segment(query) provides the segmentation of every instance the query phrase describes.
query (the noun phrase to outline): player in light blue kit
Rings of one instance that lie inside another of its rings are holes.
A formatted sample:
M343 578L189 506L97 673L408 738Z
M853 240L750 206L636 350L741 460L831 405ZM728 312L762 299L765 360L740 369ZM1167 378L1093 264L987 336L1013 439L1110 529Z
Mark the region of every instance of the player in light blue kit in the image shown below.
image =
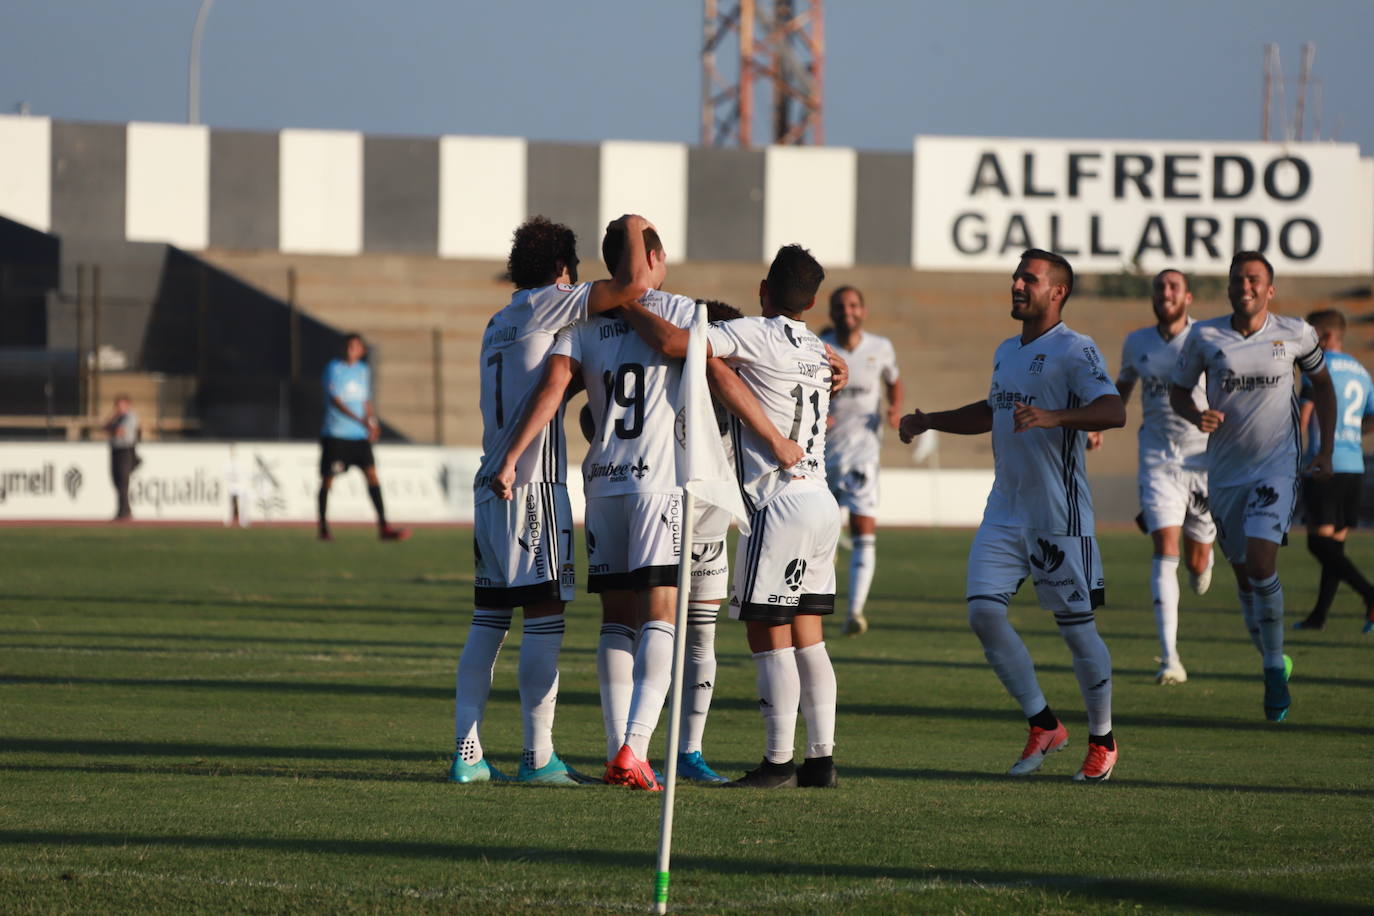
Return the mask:
M323 376L325 418L321 434L320 488L318 494L318 528L320 540L333 540L327 521L327 504L334 476L345 472L350 467L359 467L367 477L369 495L376 511L379 536L382 540L404 540L409 537L409 530L391 527L386 520L381 489L371 446L379 437L380 425L373 408L370 365L365 361L367 349L360 335L352 333L345 338L344 358L330 361Z
M1369 373L1355 358L1342 351L1347 319L1338 310L1321 310L1308 315L1307 320L1316 330L1336 395L1336 432L1332 451L1333 475L1329 480L1320 480L1308 475L1303 477L1303 493L1308 527L1307 546L1322 566L1317 600L1309 616L1293 626L1299 630L1323 630L1328 612L1342 580L1360 594L1365 610L1364 633L1374 632L1374 588L1345 554L1345 542L1350 529L1357 526L1364 471L1362 434L1374 426L1374 390ZM1319 450L1320 432L1314 420L1315 406L1311 385L1305 378L1300 397L1301 424L1307 432L1306 460L1310 462Z

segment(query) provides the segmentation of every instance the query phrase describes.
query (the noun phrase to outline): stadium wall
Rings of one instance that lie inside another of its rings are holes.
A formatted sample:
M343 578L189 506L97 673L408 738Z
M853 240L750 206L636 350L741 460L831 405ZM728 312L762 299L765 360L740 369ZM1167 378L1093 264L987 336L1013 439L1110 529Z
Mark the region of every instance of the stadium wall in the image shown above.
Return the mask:
M759 262L787 241L803 240L826 266L902 265L931 270L1001 270L1008 250L1030 246L1078 249L1092 270L1155 269L1167 262L1200 273L1224 273L1232 241L1265 243L1283 275L1355 276L1374 271L1374 164L1350 144L1268 144L918 137L910 153L867 152L841 147L694 148L683 144L612 140L593 145L468 136L409 138L324 130L238 131L177 124L97 124L0 115L0 216L67 237L310 254L400 253L464 259L503 259L512 227L528 214L543 213L573 226L583 243L583 260L596 259L596 242L605 223L626 211L645 212L660 225L672 261Z
M319 480L319 448L312 444L244 442L183 444L151 443L138 447L143 462L132 478L130 496L135 518L142 521L210 523L227 521L231 495L238 496L253 523L297 523L314 521ZM0 453L0 523L35 521L104 521L112 517L117 498L110 478L109 449L100 443L8 443ZM470 523L473 519L472 481L480 463L481 449L379 444L375 449L390 520L407 523ZM881 476L883 521L890 525L976 526L993 479L991 472L970 470L884 470ZM330 519L342 522L372 522L374 518L363 475L354 472L336 478L330 498ZM569 474L569 493L575 516L581 521L583 501L580 473Z

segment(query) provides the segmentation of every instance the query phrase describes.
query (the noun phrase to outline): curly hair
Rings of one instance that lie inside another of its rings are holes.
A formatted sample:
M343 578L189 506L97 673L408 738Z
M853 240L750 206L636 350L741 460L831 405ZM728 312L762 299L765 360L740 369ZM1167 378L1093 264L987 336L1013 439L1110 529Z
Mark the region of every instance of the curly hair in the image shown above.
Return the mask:
M734 320L743 317L741 312L733 306L722 301L709 299L696 299L697 304L706 305L708 321L713 324L718 322Z
M578 261L576 236L572 229L563 224L555 223L542 216L535 216L518 227L515 231L510 255L507 262L508 273L516 289L532 289L550 284L558 274L559 261L567 266L575 279Z
M772 307L792 315L800 314L812 303L825 275L821 266L808 250L794 243L780 248L771 264L766 280L770 303Z

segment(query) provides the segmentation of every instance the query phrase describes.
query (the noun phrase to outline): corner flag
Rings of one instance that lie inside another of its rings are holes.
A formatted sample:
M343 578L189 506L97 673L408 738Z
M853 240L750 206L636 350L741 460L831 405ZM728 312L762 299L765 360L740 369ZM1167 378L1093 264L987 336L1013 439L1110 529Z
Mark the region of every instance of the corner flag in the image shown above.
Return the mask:
M742 533L748 534L750 529L738 483L728 462L717 426L706 377L707 307L698 303L677 395L675 427L677 482L684 489L683 526L677 588L677 603L667 748L664 759L664 789L655 888L655 912L666 913L669 893L670 864L685 651L685 636L691 577L691 551L693 544L697 501L726 510L735 518Z

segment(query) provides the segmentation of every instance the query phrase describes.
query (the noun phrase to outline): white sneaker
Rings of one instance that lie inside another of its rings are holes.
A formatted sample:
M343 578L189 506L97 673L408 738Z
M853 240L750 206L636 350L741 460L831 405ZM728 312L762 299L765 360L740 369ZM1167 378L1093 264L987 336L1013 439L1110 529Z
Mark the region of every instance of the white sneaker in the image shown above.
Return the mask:
M1181 663L1176 660L1170 663L1162 665L1156 674L1156 683L1162 686L1181 684L1187 682L1187 673Z
M1209 590L1211 584L1214 564L1210 563L1201 573L1196 574L1189 570L1189 578L1190 586L1194 594L1201 596Z
M842 634L846 636L855 636L864 634L868 629L868 623L866 619L862 614L856 617L850 617L846 619L842 627Z

